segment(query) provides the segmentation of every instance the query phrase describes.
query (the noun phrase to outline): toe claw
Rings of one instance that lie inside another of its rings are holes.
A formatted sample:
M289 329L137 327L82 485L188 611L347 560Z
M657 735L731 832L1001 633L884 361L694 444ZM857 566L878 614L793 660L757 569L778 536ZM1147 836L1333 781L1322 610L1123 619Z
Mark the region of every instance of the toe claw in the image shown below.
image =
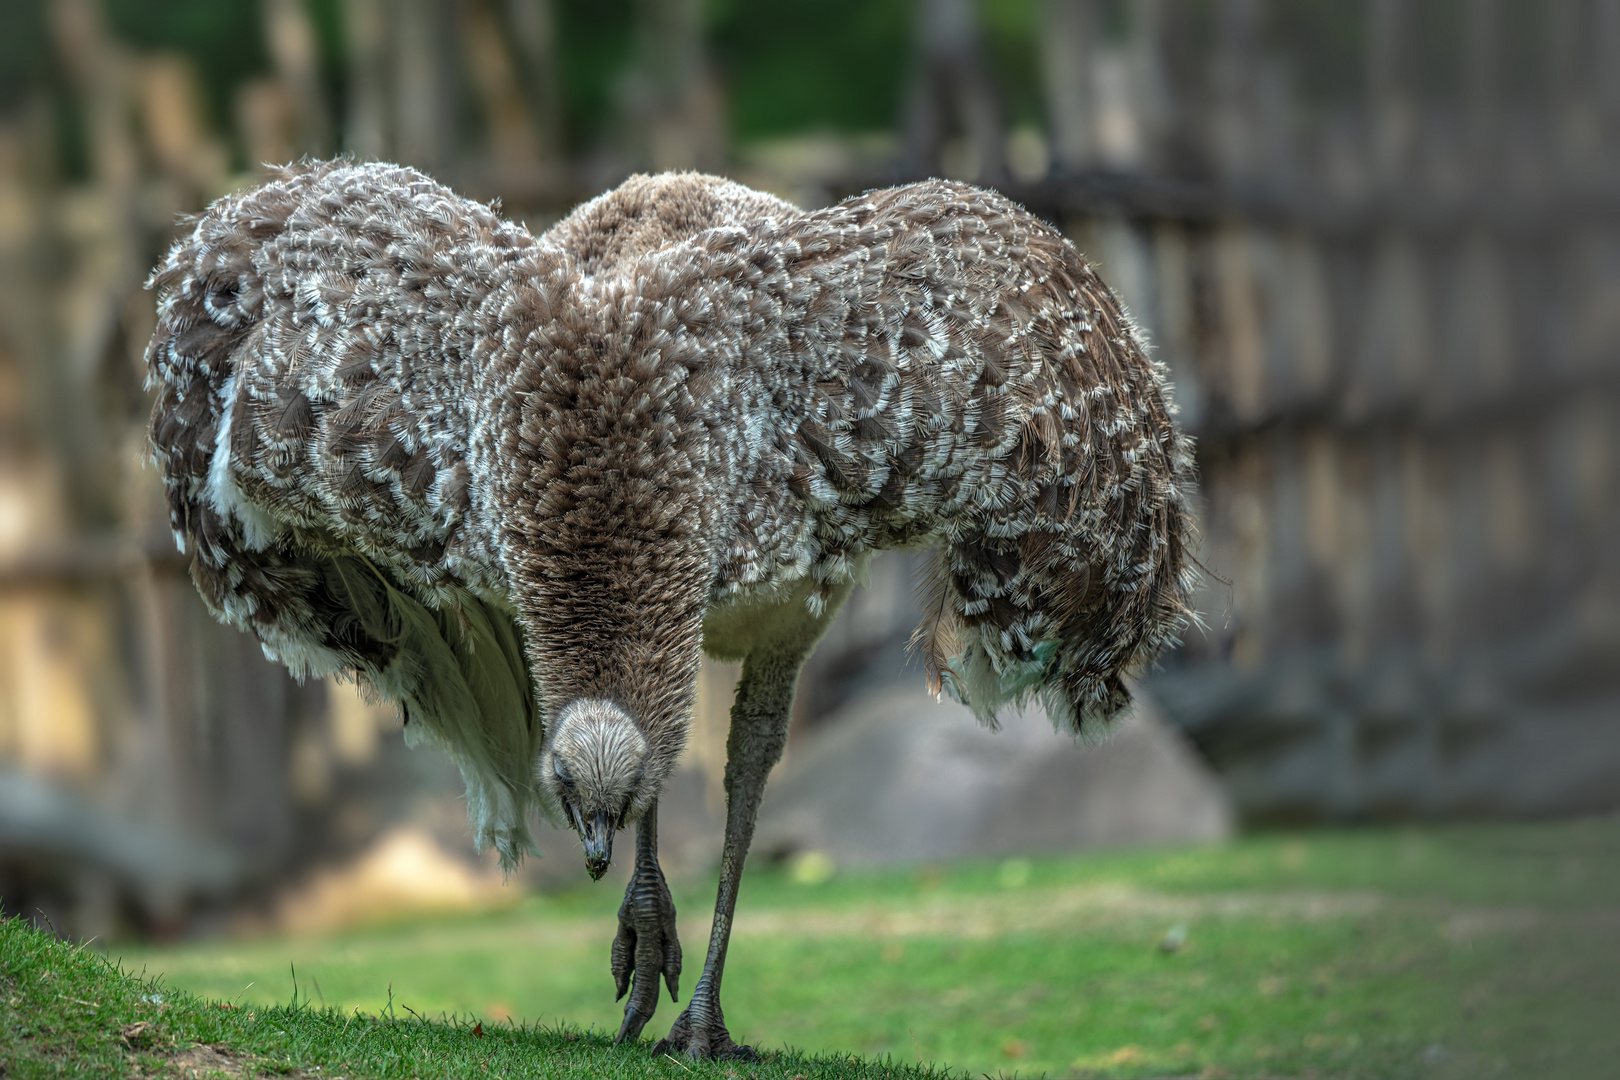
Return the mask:
M624 992L633 964L636 940L636 931L633 923L628 920L625 912L621 907L619 928L612 944L610 958L610 967L620 994Z
M627 971L620 972L615 970L615 983L616 989L615 1002L623 999L628 991L630 986L630 973Z
M662 967L662 972L672 1001L679 1002L678 993L679 978L682 968L682 956L680 943L674 932L674 928L670 927L667 934Z
M631 1005L626 1008L624 1017L619 1031L614 1040L615 1045L638 1039L643 1028L650 1017L643 1015Z

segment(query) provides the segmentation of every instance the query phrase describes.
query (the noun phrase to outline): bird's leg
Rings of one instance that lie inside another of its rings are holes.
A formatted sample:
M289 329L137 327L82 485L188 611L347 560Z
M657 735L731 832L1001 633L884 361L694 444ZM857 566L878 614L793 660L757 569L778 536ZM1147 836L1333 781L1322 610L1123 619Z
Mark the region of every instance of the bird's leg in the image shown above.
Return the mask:
M681 950L676 931L676 911L657 857L657 805L654 801L637 824L636 863L619 912L619 928L612 947L611 966L619 1000L629 991L622 1024L615 1041L635 1040L656 1009L660 975L676 1002L681 964Z
M690 1058L755 1058L753 1049L733 1042L725 1026L719 996L729 935L736 906L738 889L767 776L783 752L798 673L810 645L756 650L746 658L732 713L725 778L727 817L714 919L704 968L684 1010L665 1039L654 1046L654 1053L681 1053Z

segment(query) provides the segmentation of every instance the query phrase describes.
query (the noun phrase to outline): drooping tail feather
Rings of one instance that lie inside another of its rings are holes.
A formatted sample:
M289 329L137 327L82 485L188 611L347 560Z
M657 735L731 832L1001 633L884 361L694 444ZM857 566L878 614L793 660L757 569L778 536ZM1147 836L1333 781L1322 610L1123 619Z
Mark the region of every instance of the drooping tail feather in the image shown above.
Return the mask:
M909 638L907 648L922 657L925 669L928 692L937 699L944 689L947 675L961 679L952 668L952 659L960 652L959 627L954 607L951 603L948 565L942 552L936 549L928 552L926 559L914 574L913 585L923 620Z
M536 853L527 822L528 812L538 807L539 794L531 772L541 739L541 721L517 626L511 616L469 593L460 594L456 603L431 609L394 583L363 556L345 553L332 555L325 563L334 591L346 596L352 616L370 637L397 645L395 658L383 672L367 673L379 693L405 708L407 745L428 741L441 745L461 769L477 846L494 845L505 870L514 869L525 853Z

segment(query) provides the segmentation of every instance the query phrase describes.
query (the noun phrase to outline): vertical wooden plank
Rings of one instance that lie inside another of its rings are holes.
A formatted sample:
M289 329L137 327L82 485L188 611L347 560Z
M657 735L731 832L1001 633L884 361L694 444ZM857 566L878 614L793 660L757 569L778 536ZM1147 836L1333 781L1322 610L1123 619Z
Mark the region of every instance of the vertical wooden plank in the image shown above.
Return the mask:
M1159 221L1153 228L1153 271L1159 301L1155 356L1167 367L1173 386L1173 396L1181 422L1187 430L1197 432L1204 420L1204 387L1200 374L1195 335L1192 271L1186 229L1177 221Z
M1475 230L1437 253L1447 272L1438 279L1435 292L1436 360L1423 394L1426 406L1438 415L1451 416L1465 409L1478 408L1489 399L1498 397L1508 388L1513 368L1510 294L1494 239L1483 230Z
M1131 30L1131 54L1140 101L1137 107L1146 139L1146 164L1150 170L1186 176L1204 176L1211 166L1202 129L1203 111L1196 106L1204 100L1205 66L1192 34L1191 21L1168 0L1131 0L1129 10Z
M1293 192L1299 185L1301 167L1299 110L1296 102L1293 69L1285 59L1267 57L1258 70L1255 100L1256 157L1260 165L1258 172L1264 186L1273 193Z
M1418 610L1416 602L1405 512L1406 477L1400 439L1387 436L1378 439L1371 449L1371 573L1374 595L1370 634L1381 663L1404 669L1419 639Z
M1338 461L1339 453L1338 441L1330 431L1319 425L1309 428L1301 449L1308 504L1306 526L1307 550L1318 568L1325 572L1332 571L1342 556L1343 525Z
M1571 304L1573 329L1571 334L1575 365L1582 370L1585 377L1594 378L1620 371L1620 233L1606 227L1586 229L1572 240L1575 284Z
M528 97L523 91L514 57L493 11L484 0L463 0L460 12L460 35L466 72L485 118L489 157L500 167L509 172L532 170L536 165L539 152L534 121L530 114Z
M393 117L388 105L392 72L390 42L392 21L388 17L382 0L345 0L343 8L348 57L348 111L345 129L345 149L363 161L388 159L393 156Z
M1223 474L1219 496L1212 492L1212 504L1217 498L1224 511L1222 525L1228 532L1232 574L1230 662L1241 672L1259 672L1267 660L1273 587L1271 556L1271 502L1272 484L1265 447L1259 440L1247 438L1235 443Z
M83 602L70 603L46 590L10 597L5 607L8 633L0 644L9 654L7 687L12 725L9 739L14 763L29 771L82 783L92 779L99 763L100 739L98 719L84 676L96 661L106 662L96 643L95 609Z
M1603 158L1606 178L1612 181L1620 172L1620 0L1593 0L1595 11L1593 32L1594 42L1592 68L1594 75L1594 95L1602 122Z
M982 55L979 22L972 0L914 0L913 10L916 57L908 93L903 136L903 168L910 177L954 172L961 178L996 185L1007 175L1001 102ZM949 138L959 130L969 160L948 171L941 167Z
M188 196L199 203L222 185L228 162L224 148L210 136L203 111L202 90L190 61L180 56L158 56L145 59L134 69L140 120L148 150L153 153L169 180L188 190Z
M1338 499L1337 521L1340 529L1334 585L1337 605L1342 615L1339 653L1349 675L1360 673L1370 658L1374 644L1375 583L1374 566L1373 457L1365 439L1345 437L1337 453Z
M1265 405L1265 329L1248 229L1241 221L1228 221L1218 228L1214 238L1219 305L1222 334L1224 396L1235 421L1242 423L1253 423L1259 420Z
M447 53L454 41L453 29L446 25L446 0L398 0L391 6L395 73L391 93L399 161L433 172L446 161L453 129L449 107L453 93Z
M1495 241L1483 232L1476 232L1465 240L1458 280L1463 294L1462 320L1456 328L1463 347L1473 358L1472 370L1460 373L1464 385L1475 387L1482 396L1498 398L1509 390L1513 382L1514 364L1513 294L1507 282L1504 270L1504 255Z
M1516 431L1498 429L1491 433L1485 444L1485 461L1489 490L1489 546L1496 569L1506 573L1521 572L1529 566L1533 556L1532 504L1523 441Z
M1620 533L1620 438L1615 437L1620 414L1611 394L1608 398L1592 396L1573 404L1568 429L1568 448L1564 466L1570 476L1576 521L1584 540L1585 562L1591 580L1604 582L1604 589L1595 597L1581 597L1580 604L1591 607L1594 598L1608 604L1620 598L1614 594L1620 587L1619 562L1620 545L1615 539Z
M69 203L53 191L42 192L60 212L43 214L37 239L68 257L44 274L52 286L27 318L44 326L39 341L48 351L31 359L36 376L47 390L43 395L48 419L37 429L51 442L56 459L66 467L65 487L77 520L94 521L111 519L117 495L108 464L111 429L97 413L99 373L116 339L122 296L141 281L146 269L134 246L140 154L133 132L135 74L129 57L108 35L98 6L90 0L52 0L49 12L57 58L68 77L69 91L85 115L92 177L90 187ZM57 229L74 220L91 226L73 234Z
M134 818L166 824L188 821L207 825L206 806L193 801L194 781L189 767L191 738L184 719L191 711L194 683L190 677L192 620L187 617L187 606L195 590L188 578L147 574L149 604L141 612L150 667L147 707L136 713L123 746L116 802Z
M630 143L626 149L638 167L718 170L724 163L726 133L718 89L705 52L702 29L702 5L696 0L637 0L635 7L635 59L623 97Z
M1266 439L1272 484L1268 556L1271 587L1267 650L1270 664L1300 664L1315 642L1311 629L1316 611L1308 533L1310 498L1306 491L1307 475L1302 458L1302 441L1297 430L1277 430Z
M1372 280L1356 361L1342 409L1350 418L1362 418L1374 412L1387 410L1410 400L1423 384L1431 351L1430 304L1420 250L1409 237L1392 231L1379 239L1370 269Z
M140 171L139 151L128 125L129 58L109 38L96 0L51 0L48 12L58 59L81 99L87 115L89 151L92 171L99 186L111 191L127 191L135 182Z
M296 119L295 149L298 153L325 156L331 148L330 117L320 76L317 43L305 0L262 0L262 13L266 44L278 79L286 88L293 103Z
M527 90L538 152L544 165L555 168L561 164L562 144L562 105L556 48L552 0L506 0L505 6L515 48L521 60L523 81Z
M1150 343L1158 338L1159 322L1154 269L1145 239L1135 224L1118 215L1108 214L1091 220L1082 236L1086 243L1085 248L1099 273L1121 302L1134 326L1143 332Z
M1369 27L1367 66L1367 88L1369 103L1369 145L1375 180L1386 187L1394 186L1406 172L1417 125L1406 74L1409 48L1407 20L1409 0L1367 0Z
M1245 223L1246 247L1255 296L1255 310L1260 326L1261 412L1268 417L1285 415L1293 410L1297 401L1296 312L1288 310L1295 284L1290 279L1285 239L1274 228Z
M1501 0L1472 0L1467 6L1467 20L1465 24L1465 88L1470 162L1475 169L1487 169L1491 163L1497 131L1497 115L1501 104L1499 99L1501 63ZM1493 182L1486 173L1476 172L1476 178L1487 183Z
M1562 402L1537 424L1531 456L1531 471L1534 494L1535 561L1541 604L1549 620L1569 628L1578 623L1583 591L1595 569L1592 548L1584 526L1581 452L1588 403L1570 400Z
M1278 317L1285 319L1288 327L1285 339L1296 402L1304 405L1315 405L1332 389L1334 327L1333 308L1322 245L1311 232L1296 228L1283 238L1284 291L1277 307Z
M1597 181L1604 165L1602 157L1605 140L1604 123L1599 101L1599 83L1608 75L1597 70L1598 43L1593 37L1598 25L1597 13L1586 0L1547 0L1548 31L1544 61L1546 125L1551 137L1553 164L1565 186L1580 188Z
M1053 156L1062 170L1071 172L1085 169L1092 164L1094 153L1094 129L1093 59L1096 48L1097 0L1044 0L1041 41L1043 80Z
M1456 429L1448 441L1450 504L1453 511L1450 555L1453 565L1454 643L1458 656L1465 661L1489 641L1494 628L1493 610L1495 602L1491 548L1491 503L1487 472L1487 439L1471 429Z
M1260 0L1220 0L1217 9L1217 34L1212 69L1212 115L1207 134L1211 141L1209 156L1215 162L1219 173L1229 182L1254 183L1264 170L1261 148L1258 83L1260 78Z
M267 871L294 855L296 802L289 765L293 733L301 711L300 690L280 667L265 660L256 641L241 632L223 632L197 603L192 630L203 647L190 661L198 671L198 690L185 726L190 729L193 770L191 782L207 794L200 798L217 830L250 865ZM319 693L323 684L311 682L311 693Z
M1453 626L1455 601L1450 556L1452 512L1448 487L1444 481L1443 461L1433 440L1411 431L1400 437L1402 504L1407 556L1411 563L1424 662L1434 670L1450 661L1453 654Z

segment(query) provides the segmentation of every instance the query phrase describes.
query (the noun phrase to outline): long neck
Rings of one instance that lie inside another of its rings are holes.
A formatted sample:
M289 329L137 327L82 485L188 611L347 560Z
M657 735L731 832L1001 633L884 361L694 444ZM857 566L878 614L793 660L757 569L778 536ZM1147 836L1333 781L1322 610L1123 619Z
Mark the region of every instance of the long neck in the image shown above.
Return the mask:
M655 751L665 742L676 753L684 742L701 654L702 622L708 594L709 552L698 537L677 532L660 536L641 534L621 518L606 516L598 523L547 523L507 545L516 602L545 715L554 717L567 703L582 698L606 699L621 704L643 729ZM588 509L569 517L587 517Z
M694 352L658 327L658 315L619 293L571 305L546 328L547 349L523 357L512 383L522 389L515 436L499 465L501 551L547 716L580 696L618 701L636 719L656 753L673 754L684 742L701 654L702 622L715 572L721 498L710 487L710 437L686 387Z

